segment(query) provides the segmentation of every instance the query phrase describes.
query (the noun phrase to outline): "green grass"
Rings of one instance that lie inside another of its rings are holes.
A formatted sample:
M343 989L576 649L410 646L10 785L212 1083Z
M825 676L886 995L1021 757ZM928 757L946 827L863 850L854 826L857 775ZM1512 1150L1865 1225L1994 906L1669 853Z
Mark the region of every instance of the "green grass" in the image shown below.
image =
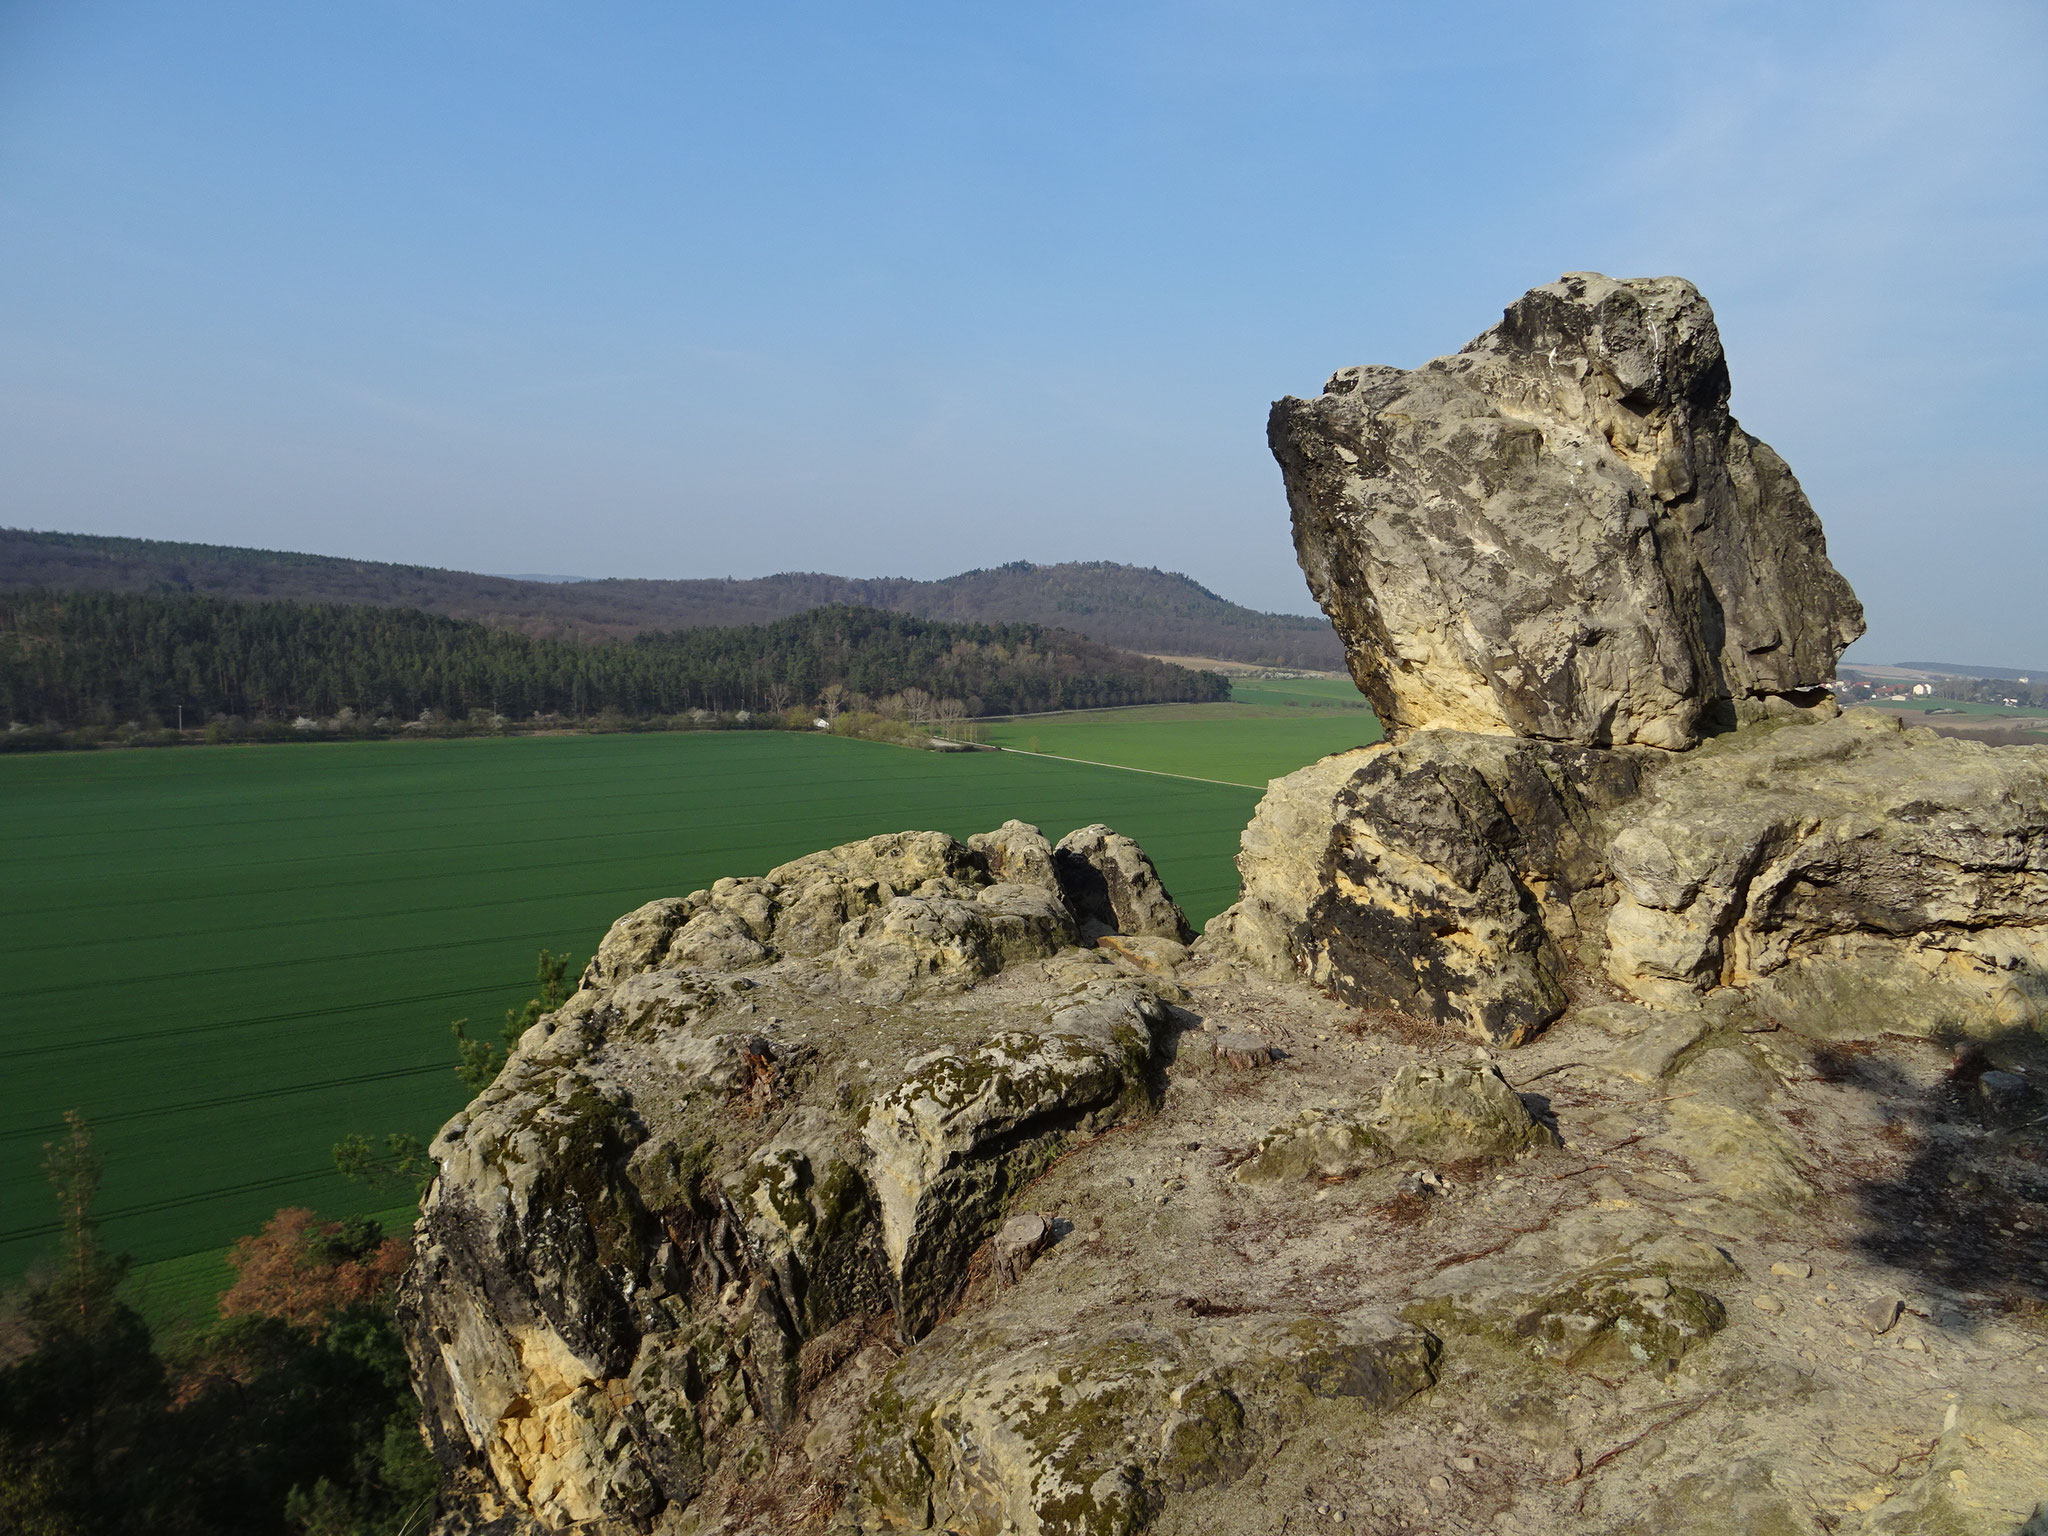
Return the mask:
M1232 702L1285 707L1291 703L1298 706L1367 709L1367 703L1356 687L1348 678L1238 678L1233 681Z
M189 1334L216 1316L219 1297L235 1279L224 1248L217 1248L137 1266L123 1280L120 1296L141 1315L160 1344Z
M468 1097L453 1073L448 1019L465 1015L491 1036L505 1011L528 995L535 952L543 946L587 956L611 919L637 905L862 835L923 826L964 835L1017 815L1054 835L1097 819L1139 838L1198 924L1235 898L1234 848L1257 792L1000 753L930 754L835 738L764 732L599 736L58 754L0 759L0 825L9 877L0 896L0 959L12 981L0 1034L9 1069L0 1088L0 1275L14 1275L49 1244L54 1210L39 1170L41 1149L73 1106L92 1119L108 1170L101 1202L109 1240L146 1263L215 1251L289 1203L334 1216L389 1205L333 1175L327 1149L348 1130L430 1132ZM157 1270L159 1288L203 1283Z
M987 724L982 731L988 743L1012 750L1257 787L1322 757L1381 739L1379 724L1350 681L1341 679L1279 679L1236 682L1230 704L1164 705L1026 717Z
M2031 718L2038 719L2048 714L2048 710L2029 707L2013 707L1968 700L1924 696L1910 699L1866 701L1868 707L1890 710L1906 717L1910 723L1919 723L1915 718L1933 711L1941 711L1935 718L1952 720L1959 716L1995 716L2002 719Z

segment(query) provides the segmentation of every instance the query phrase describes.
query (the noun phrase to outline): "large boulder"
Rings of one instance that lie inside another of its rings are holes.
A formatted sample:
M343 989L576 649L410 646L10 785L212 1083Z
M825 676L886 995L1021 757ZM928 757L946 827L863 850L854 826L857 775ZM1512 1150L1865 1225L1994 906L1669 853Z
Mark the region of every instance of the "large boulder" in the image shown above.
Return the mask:
M1729 372L1710 307L1692 285L1674 277L1620 281L1581 272L1527 293L1463 350L1410 371L1382 366L1339 369L1316 400L1284 398L1272 408L1268 436L1285 478L1298 554L1312 590L1346 643L1351 671L1393 736L1430 726L1599 746L1632 743L1683 749L1716 719L1803 697L1830 679L1841 651L1863 632L1860 604L1828 560L1821 525L1787 465L1729 415Z
M1150 859L1135 841L1099 823L1070 832L1053 850L1053 865L1059 886L1088 940L1105 933L1142 937L1158 937L1185 943L1193 939L1193 930L1163 884Z

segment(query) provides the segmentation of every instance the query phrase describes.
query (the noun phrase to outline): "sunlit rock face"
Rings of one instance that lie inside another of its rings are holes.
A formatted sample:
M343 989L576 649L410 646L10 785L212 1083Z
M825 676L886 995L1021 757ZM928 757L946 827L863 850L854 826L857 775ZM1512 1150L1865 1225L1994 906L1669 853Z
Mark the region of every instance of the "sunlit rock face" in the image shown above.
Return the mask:
M1729 372L1710 307L1681 278L1614 280L1582 272L1528 292L1462 351L1408 371L1382 365L1339 369L1317 399L1282 398L1269 416L1269 439L1285 479L1298 555L1312 590L1346 643L1351 672L1393 735L1430 727L1586 744L1687 748L1718 721L1809 692L1832 678L1839 654L1864 631L1860 603L1829 561L1819 521L1787 464L1729 415Z
M1575 971L1658 1008L1685 1009L1724 989L1831 1016L1887 1009L1911 1032L2038 1023L2048 996L2043 847L2048 845L2048 766L2038 752L1947 742L1867 713L1844 719L1822 685L1862 626L1859 603L1827 559L1820 523L1787 466L1728 415L1728 370L1710 308L1686 281L1575 274L1527 293L1463 350L1415 369L1344 368L1316 400L1282 399L1269 422L1306 578L1348 643L1351 671L1389 726L1389 742L1327 759L1273 783L1241 843L1242 896L1205 941L1347 1002L1397 1011L1503 1044L1521 1044L1565 1012Z

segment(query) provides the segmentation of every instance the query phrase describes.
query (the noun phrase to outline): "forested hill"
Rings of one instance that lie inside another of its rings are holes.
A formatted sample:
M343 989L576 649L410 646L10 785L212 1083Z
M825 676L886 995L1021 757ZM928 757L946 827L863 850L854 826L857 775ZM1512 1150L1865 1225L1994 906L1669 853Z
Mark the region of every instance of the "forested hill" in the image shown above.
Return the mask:
M812 709L831 685L876 702L912 688L959 703L962 715L1227 699L1228 681L1110 648L1065 631L1029 625L953 624L869 609L826 607L763 626L708 627L591 644L541 638L402 608L298 603L242 603L201 596L73 591L0 595L0 719L31 726L75 727L137 721L155 728L182 708L193 723L217 716L273 720L353 714L405 722L432 710L445 718L620 715L636 719L704 711Z
M1225 600L1183 575L1107 562L1037 565L1021 562L933 581L791 573L753 579L530 581L448 570L223 546L0 529L0 590L52 589L182 592L227 598L407 607L546 637L596 639L658 630L765 623L824 605L857 605L955 621L1057 625L1108 645L1150 653L1212 657L1259 665L1337 670L1343 665L1342 646L1324 619L1258 612Z

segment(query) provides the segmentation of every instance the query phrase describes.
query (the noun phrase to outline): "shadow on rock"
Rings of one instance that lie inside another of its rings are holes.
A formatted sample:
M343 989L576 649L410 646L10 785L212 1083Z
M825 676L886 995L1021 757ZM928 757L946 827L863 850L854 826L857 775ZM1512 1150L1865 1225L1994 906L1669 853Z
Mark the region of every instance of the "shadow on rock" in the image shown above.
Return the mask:
M1881 1138L1903 1156L1880 1156L1849 1168L1858 1181L1852 1193L1868 1222L1858 1244L1873 1257L1966 1297L1993 1300L2008 1311L2048 1312L2048 1097L2035 1084L2048 1082L2048 1050L2034 1031L2015 1027L1988 1038L1963 1039L1957 1029L1938 1033L1935 1041L1952 1052L1950 1067L1931 1086L1915 1079L1890 1053L1871 1042L1838 1042L1815 1051L1812 1064L1823 1079L1871 1093L1885 1118Z

